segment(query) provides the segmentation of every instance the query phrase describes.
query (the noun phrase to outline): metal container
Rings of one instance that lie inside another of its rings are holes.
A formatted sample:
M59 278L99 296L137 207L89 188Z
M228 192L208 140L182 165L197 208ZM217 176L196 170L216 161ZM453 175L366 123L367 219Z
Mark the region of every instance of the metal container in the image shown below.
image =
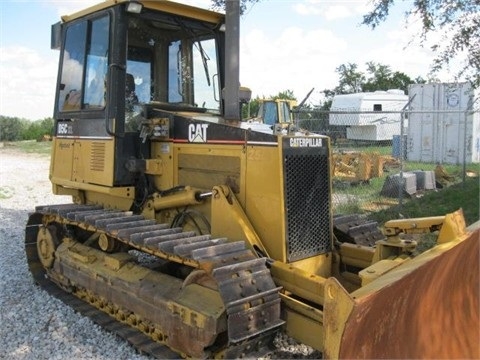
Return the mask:
M434 83L432 84L412 84L409 88L409 116L408 137L406 146L407 160L434 163L446 163L451 164L474 163L480 162L480 118L478 112L475 112L475 93L469 83Z

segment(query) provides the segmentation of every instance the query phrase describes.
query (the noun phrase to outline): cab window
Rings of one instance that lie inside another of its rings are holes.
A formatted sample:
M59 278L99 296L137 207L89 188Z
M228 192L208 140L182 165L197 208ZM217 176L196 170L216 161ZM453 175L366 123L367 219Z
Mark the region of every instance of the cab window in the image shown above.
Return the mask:
M217 36L211 25L198 21L193 21L186 18L159 13L145 9L140 15L133 15L129 18L127 40L128 44L126 74L126 87L130 90L134 89L135 93L131 93L130 98L135 99L139 105L147 104L170 109L185 109L202 112L207 111L220 112L220 92L217 55ZM132 117L128 113L135 110L135 106L129 106L129 100L127 95L126 117Z
M153 55L150 49L138 47L129 47L128 51L127 66L127 77L133 79L133 84L127 84L130 88L130 90L135 92L135 95L140 103L149 103L152 99L152 77Z
M290 122L290 110L289 106L287 102L280 102L279 104L281 107L282 117L282 121L285 122Z
M277 103L272 101L273 102L267 102L263 103L264 107L263 111L263 119L264 123L269 125L273 125L278 122L277 109Z
M60 88L58 94L58 111L78 111L84 109L100 109L104 108L106 99L106 81L108 66L109 18L108 15L103 17L91 20L82 21L69 26L66 30L64 51L61 69L61 75Z

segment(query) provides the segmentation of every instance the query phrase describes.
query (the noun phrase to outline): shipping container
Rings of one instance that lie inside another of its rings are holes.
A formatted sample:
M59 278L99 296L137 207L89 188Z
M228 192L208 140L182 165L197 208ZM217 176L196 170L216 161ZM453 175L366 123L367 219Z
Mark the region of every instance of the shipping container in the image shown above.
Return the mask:
M348 139L376 141L391 140L394 135L400 135L401 131L401 112L407 103L408 97L402 90L393 89L386 91L380 91L335 95L330 110L332 112L329 116L329 125L338 126L346 126L346 134Z
M478 111L478 106L474 101L479 98L469 83L433 83L431 84L413 84L409 86L409 124L407 134L406 150L407 160L432 163L449 164L480 163L480 119Z

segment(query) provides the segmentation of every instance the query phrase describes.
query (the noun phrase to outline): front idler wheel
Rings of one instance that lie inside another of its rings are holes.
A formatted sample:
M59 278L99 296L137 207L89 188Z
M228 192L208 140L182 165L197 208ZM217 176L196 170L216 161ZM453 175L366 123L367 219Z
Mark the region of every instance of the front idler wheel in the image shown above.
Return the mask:
M37 236L37 246L38 256L41 263L46 269L50 269L53 265L55 258L55 252L59 244L56 235L56 228L53 226L40 226Z

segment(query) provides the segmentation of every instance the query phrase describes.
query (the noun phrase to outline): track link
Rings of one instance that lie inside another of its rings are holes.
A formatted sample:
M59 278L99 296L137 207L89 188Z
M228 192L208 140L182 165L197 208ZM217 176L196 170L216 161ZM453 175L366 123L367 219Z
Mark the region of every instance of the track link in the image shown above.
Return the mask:
M65 228L74 227L104 236L109 241L121 242L132 248L159 258L196 268L214 280L224 304L228 328L228 339L225 348L220 351L221 356L228 358L248 356L260 356L269 351L268 344L283 323L280 317L280 297L266 265L266 259L256 257L251 250L247 249L243 241L230 242L225 238L214 239L209 235L197 235L193 232L184 231L180 228L171 228L166 224L159 224L140 215L135 215L130 212L103 209L98 206L71 204L37 207L35 213L31 215L26 230L26 252L30 270L36 282L52 295L56 296L82 314L89 317L103 327L127 340L141 353L146 353L158 358L178 358L180 355L136 329L116 320L104 312L56 286L49 278L48 273L39 259L37 247L37 234L41 226L52 224L59 224Z
M349 215L335 215L333 221L333 230L335 235L340 242L347 242L370 247L375 245L376 241L385 239L385 235L379 230L377 222L368 219L357 214L353 214Z

